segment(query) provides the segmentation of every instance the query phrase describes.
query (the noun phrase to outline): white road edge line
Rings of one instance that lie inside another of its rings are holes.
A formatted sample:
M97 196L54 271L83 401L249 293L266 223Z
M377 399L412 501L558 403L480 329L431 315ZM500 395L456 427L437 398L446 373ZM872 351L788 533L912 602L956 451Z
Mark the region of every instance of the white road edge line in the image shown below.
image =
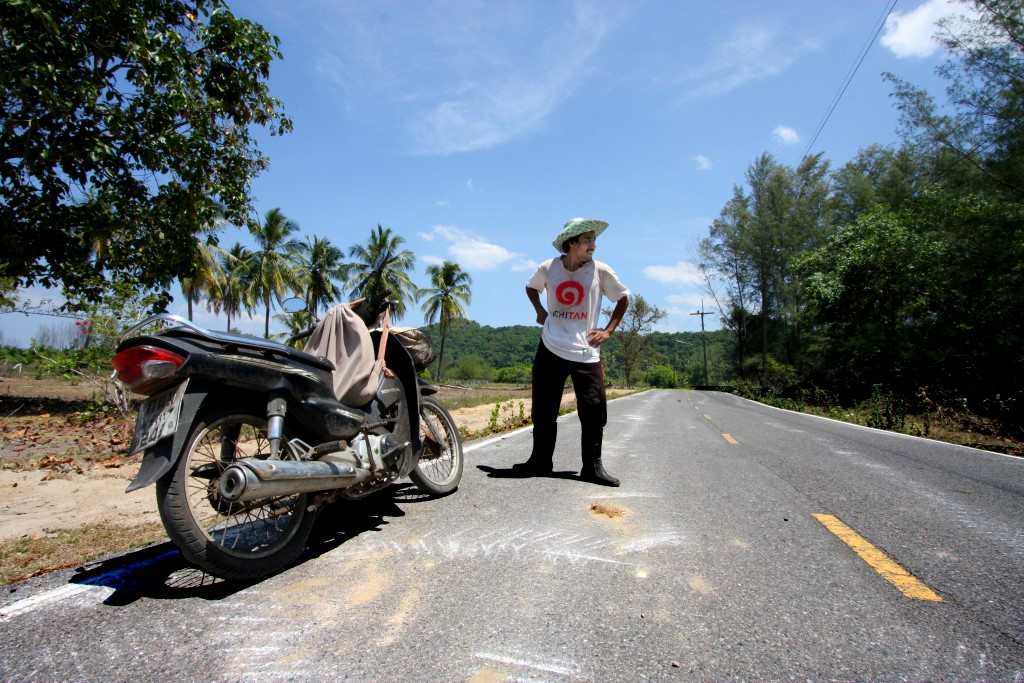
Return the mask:
M0 622L5 622L16 616L22 615L49 604L61 601L83 593L96 593L102 602L115 592L114 588L99 585L81 584L67 584L55 589L18 601L0 609Z
M813 414L777 407L734 394L728 395L766 407L780 411L802 416L814 418L872 432L922 441L951 447L964 449L986 454L999 456L1019 462L1024 462L1024 458L1015 456L958 444L954 444L923 437L885 430L870 427Z
M117 589L97 582L100 578L115 579L150 565L158 563L179 552L175 547L158 555L126 564L93 577L85 583L69 583L39 594L20 600L0 609L0 623L8 621L12 618L45 606L57 602L85 593L92 593L98 602L102 602L115 593Z
M482 441L476 441L463 446L463 452L467 453L484 447L514 436L518 434L533 429L530 425L500 434ZM639 392L611 399L608 402L618 401L641 395L649 392L651 390L645 390ZM577 413L575 410L558 417L559 420Z

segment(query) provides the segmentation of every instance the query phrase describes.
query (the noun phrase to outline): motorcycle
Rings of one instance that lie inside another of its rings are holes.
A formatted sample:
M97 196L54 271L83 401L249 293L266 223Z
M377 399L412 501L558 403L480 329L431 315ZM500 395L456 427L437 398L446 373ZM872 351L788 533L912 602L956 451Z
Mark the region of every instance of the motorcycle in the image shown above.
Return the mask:
M360 335L367 335L381 372L366 405L347 405L337 400L331 374L340 369L329 359L261 338L207 330L175 315L155 315L133 326L122 338L112 362L117 379L134 393L144 395L129 452L144 452L141 466L127 492L155 484L158 508L165 530L187 560L212 575L231 580L251 580L270 575L293 563L305 548L319 510L338 500L364 497L408 476L422 492L439 497L457 490L463 471L462 443L454 418L434 396L438 389L417 377L417 366L406 347L390 329L390 304L379 315L362 302Z

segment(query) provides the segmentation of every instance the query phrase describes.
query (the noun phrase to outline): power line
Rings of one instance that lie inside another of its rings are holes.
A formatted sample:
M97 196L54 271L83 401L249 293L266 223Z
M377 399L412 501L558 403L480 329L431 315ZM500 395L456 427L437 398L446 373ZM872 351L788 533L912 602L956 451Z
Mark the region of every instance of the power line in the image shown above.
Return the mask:
M871 48L877 39L888 18L899 0L892 0L868 41L863 48L853 67L849 70L842 86L832 100L831 103L806 149L803 156L807 157L830 118L834 112Z

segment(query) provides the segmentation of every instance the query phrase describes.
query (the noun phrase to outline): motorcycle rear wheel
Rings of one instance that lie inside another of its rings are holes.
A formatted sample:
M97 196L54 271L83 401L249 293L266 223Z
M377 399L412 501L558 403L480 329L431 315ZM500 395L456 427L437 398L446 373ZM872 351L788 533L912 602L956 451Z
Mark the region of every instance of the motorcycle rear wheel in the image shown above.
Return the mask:
M434 496L442 496L450 494L458 488L463 471L464 461L461 437L454 419L443 405L431 397L423 397L420 401L420 437L423 445L419 461L410 474L411 480L423 491Z
M166 531L188 561L212 575L229 580L252 580L272 574L293 563L304 550L316 515L308 510L307 494L299 494L245 504L224 502L217 492L218 477L233 460L245 457L268 457L270 453L265 417L231 410L207 411L195 421L184 449L175 466L157 485L158 508ZM291 458L286 444L282 457Z

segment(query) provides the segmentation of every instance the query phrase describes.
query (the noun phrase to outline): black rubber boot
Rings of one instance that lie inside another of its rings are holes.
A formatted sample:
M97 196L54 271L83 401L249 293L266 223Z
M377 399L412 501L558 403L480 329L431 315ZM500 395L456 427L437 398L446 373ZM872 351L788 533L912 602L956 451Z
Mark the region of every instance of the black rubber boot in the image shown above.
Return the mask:
M551 460L542 460L532 456L526 461L521 463L517 463L512 466L512 473L524 476L542 476L551 474L553 470L553 465Z
M580 474L582 480L606 486L615 487L620 487L620 480L610 475L604 470L601 458L597 457L589 460L585 462Z

